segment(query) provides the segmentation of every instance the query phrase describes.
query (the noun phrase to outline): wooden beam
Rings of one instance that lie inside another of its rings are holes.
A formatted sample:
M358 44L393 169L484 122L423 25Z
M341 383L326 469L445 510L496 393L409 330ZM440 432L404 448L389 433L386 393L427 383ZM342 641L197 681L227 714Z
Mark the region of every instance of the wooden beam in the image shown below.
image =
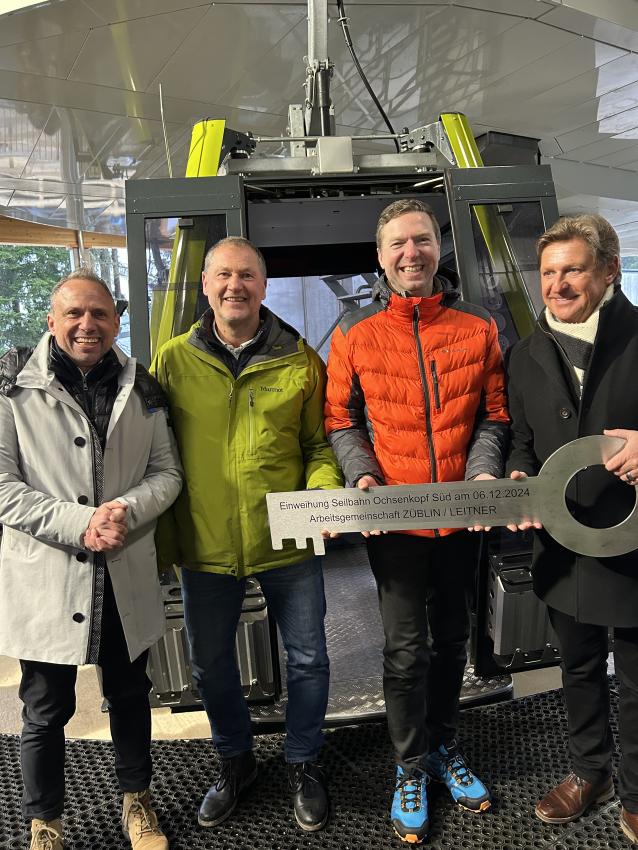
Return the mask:
M60 246L72 248L77 246L77 237L75 232L68 229L38 224L38 223L0 216L0 243L9 244L22 244L40 246Z
M40 246L57 246L71 248L78 248L77 234L75 230L36 223L4 216L0 216L0 244L16 244ZM126 237L121 235L92 232L83 232L84 247L89 248L126 248Z
M85 248L126 248L127 244L126 237L122 235L83 231L83 239Z

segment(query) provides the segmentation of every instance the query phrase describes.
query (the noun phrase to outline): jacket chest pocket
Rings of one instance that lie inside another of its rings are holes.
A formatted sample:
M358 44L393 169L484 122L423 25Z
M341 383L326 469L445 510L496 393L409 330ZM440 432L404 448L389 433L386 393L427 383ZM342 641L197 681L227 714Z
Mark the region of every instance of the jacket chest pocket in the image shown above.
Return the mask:
M473 357L467 347L460 345L456 347L441 348L429 353L426 362L428 377L431 386L433 407L438 412L446 410L448 402L460 398L480 394L482 387L484 368L482 360Z
M243 443L240 449L242 455L248 458L272 458L290 450L291 444L298 446L300 423L303 399L302 393L296 391L292 386L284 390L264 383L244 388L238 399L237 409L238 417L238 433Z
M429 362L430 376L432 384L433 400L434 406L437 411L441 408L439 380L436 361L430 358Z

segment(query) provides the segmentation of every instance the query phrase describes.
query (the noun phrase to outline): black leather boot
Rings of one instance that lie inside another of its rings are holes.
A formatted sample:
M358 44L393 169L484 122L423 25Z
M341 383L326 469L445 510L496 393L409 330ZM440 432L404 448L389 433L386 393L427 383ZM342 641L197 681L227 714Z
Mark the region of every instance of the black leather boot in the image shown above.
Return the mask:
M199 810L198 819L199 824L204 827L212 827L221 823L229 817L237 804L241 792L253 782L257 775L257 765L252 749L227 759L222 759L219 776L209 790L203 800Z
M304 831L316 831L321 829L327 822L329 811L329 801L324 774L318 764L310 762L288 764L289 789L293 797L295 816L298 824Z

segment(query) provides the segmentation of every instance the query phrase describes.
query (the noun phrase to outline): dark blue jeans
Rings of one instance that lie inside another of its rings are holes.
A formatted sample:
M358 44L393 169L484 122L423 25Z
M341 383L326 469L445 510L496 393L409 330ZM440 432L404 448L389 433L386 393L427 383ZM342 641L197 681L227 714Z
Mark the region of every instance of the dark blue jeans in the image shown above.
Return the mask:
M270 613L276 620L287 655L287 698L285 757L287 762L294 763L317 760L323 740L321 728L327 706L329 679L329 661L327 655L324 622L326 608L321 560L314 558L301 563L262 572L256 575L264 593ZM235 637L245 591L245 580L231 576L183 569L181 575L186 623L189 638L193 671L211 726L213 740L220 755L229 758L252 748L250 715L242 691L239 672L234 655Z

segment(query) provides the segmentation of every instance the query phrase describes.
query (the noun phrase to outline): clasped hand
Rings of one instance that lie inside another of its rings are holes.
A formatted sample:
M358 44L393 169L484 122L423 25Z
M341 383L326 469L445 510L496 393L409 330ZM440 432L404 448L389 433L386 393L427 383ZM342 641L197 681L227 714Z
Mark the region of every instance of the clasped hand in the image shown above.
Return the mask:
M110 501L102 504L95 511L84 534L84 546L91 551L98 552L114 551L122 547L125 543L128 527L127 512L128 506L118 501Z

